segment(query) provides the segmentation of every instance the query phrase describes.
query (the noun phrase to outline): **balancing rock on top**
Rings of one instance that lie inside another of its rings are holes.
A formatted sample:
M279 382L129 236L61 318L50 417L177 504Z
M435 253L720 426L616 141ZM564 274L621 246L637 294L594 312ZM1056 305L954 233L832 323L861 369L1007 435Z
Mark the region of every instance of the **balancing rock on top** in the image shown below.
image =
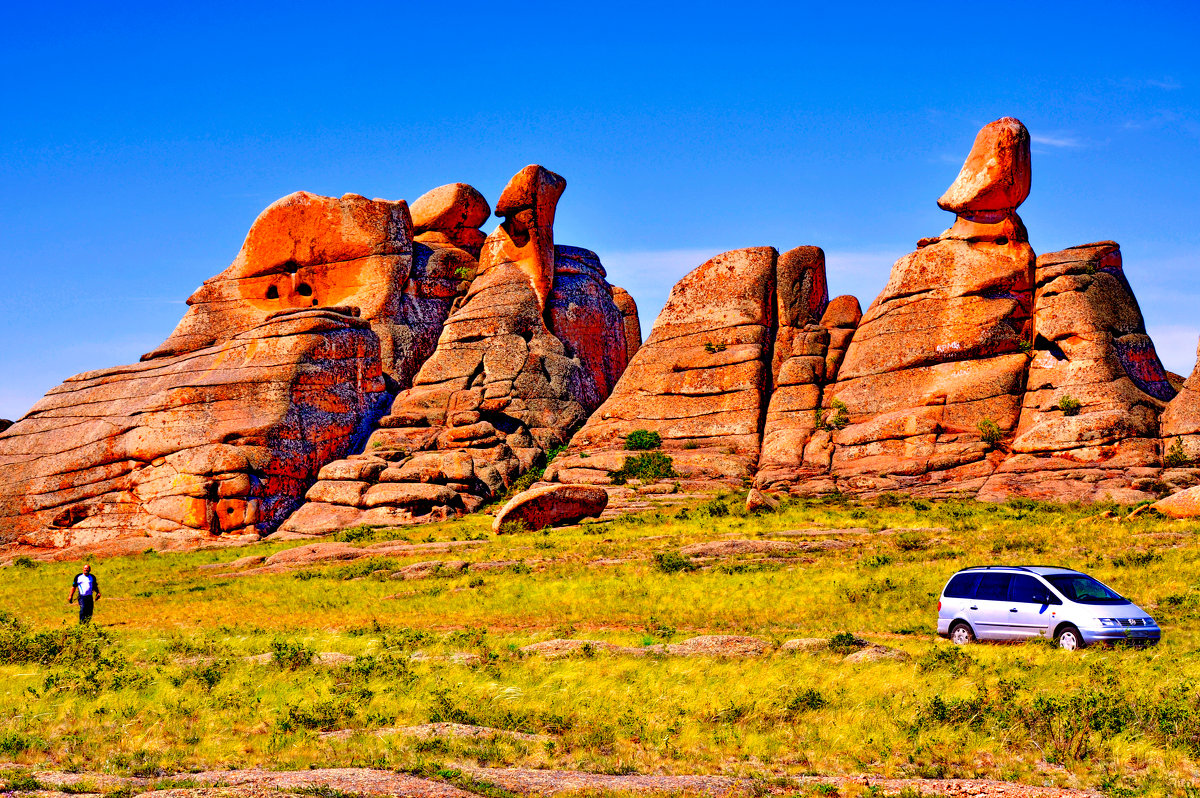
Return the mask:
M941 202L959 214L957 224L940 237L920 241L918 250L897 261L887 285L865 313L847 349L835 383L824 393L823 406L830 412L835 400L845 406L849 423L833 432L832 471L851 490L891 490L950 479L976 489L995 467L988 459L993 445L982 440L981 423L1008 436L1017 425L1028 360L1024 352L1030 343L1034 257L1014 208L1028 193L1028 134L1017 120L1002 119L982 130L959 177ZM935 481L923 476L942 471Z
M496 202L495 215L505 220L486 238L481 255L481 273L508 263L515 264L527 277L544 313L554 279L555 261L553 227L556 205L567 185L564 178L538 165L529 165L512 178Z
M486 237L479 228L486 223L492 212L487 201L479 191L466 183L453 183L436 188L426 193L410 204L415 236L415 241L427 244L449 245L463 249L477 259Z

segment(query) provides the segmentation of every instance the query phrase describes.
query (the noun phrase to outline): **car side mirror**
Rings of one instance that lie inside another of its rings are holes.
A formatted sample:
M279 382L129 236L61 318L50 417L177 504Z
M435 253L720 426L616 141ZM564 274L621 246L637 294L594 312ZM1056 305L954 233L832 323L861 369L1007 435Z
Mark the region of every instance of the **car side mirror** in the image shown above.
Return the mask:
M1042 605L1057 605L1062 603L1057 598L1047 593L1045 593L1035 596L1035 601Z

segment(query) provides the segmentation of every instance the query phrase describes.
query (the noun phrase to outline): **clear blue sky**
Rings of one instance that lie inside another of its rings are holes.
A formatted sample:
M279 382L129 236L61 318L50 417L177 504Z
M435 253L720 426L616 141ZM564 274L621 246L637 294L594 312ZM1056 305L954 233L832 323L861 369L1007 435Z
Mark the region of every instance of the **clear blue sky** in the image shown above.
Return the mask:
M183 300L205 279L229 265L257 212L293 190L411 199L444 182L469 181L493 202L509 177L528 162L542 163L569 179L559 210L556 239L599 251L613 280L635 294L647 330L675 279L714 253L739 246L819 244L829 255L831 291L873 300L895 259L953 221L934 202L955 176L979 126L1006 114L1023 119L1034 138L1034 191L1021 210L1038 253L1110 237L1122 243L1127 271L1168 368L1190 373L1200 329L1200 199L1200 13L1194 3L922 3L907 11L895 3L689 3L668 11L651 4L594 3L579 11L529 2L390 2L349 9L330 3L3 3L0 23L0 417L18 418L48 389L78 371L131 362L165 338L184 311Z

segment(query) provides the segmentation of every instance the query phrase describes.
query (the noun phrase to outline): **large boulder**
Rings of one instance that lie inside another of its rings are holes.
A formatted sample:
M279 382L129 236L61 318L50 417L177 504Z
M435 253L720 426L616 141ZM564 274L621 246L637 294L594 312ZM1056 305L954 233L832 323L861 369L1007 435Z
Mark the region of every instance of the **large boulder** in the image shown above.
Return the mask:
M479 228L487 221L491 214L491 209L483 195L470 185L463 183L453 183L433 189L412 202L410 206L415 237L415 241L434 246L451 246L462 249L478 259L485 236Z
M539 530L546 527L574 523L586 517L598 517L608 504L608 494L603 488L581 485L548 484L535 486L515 496L497 513L492 526L493 532L500 533L508 523L521 522L531 530Z
M283 312L223 342L180 355L78 375L53 390L0 438L0 525L5 541L48 547L94 544L118 538L151 537L198 541L270 531L293 510L323 464L359 446L387 399L377 338L366 321L329 308Z

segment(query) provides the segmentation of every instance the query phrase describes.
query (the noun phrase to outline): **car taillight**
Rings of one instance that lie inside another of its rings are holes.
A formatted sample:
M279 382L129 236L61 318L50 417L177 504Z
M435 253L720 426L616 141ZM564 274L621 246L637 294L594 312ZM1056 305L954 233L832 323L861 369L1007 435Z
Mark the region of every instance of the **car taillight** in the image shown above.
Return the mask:
M942 603L940 599L937 604L937 608L939 612L940 612L942 605Z

